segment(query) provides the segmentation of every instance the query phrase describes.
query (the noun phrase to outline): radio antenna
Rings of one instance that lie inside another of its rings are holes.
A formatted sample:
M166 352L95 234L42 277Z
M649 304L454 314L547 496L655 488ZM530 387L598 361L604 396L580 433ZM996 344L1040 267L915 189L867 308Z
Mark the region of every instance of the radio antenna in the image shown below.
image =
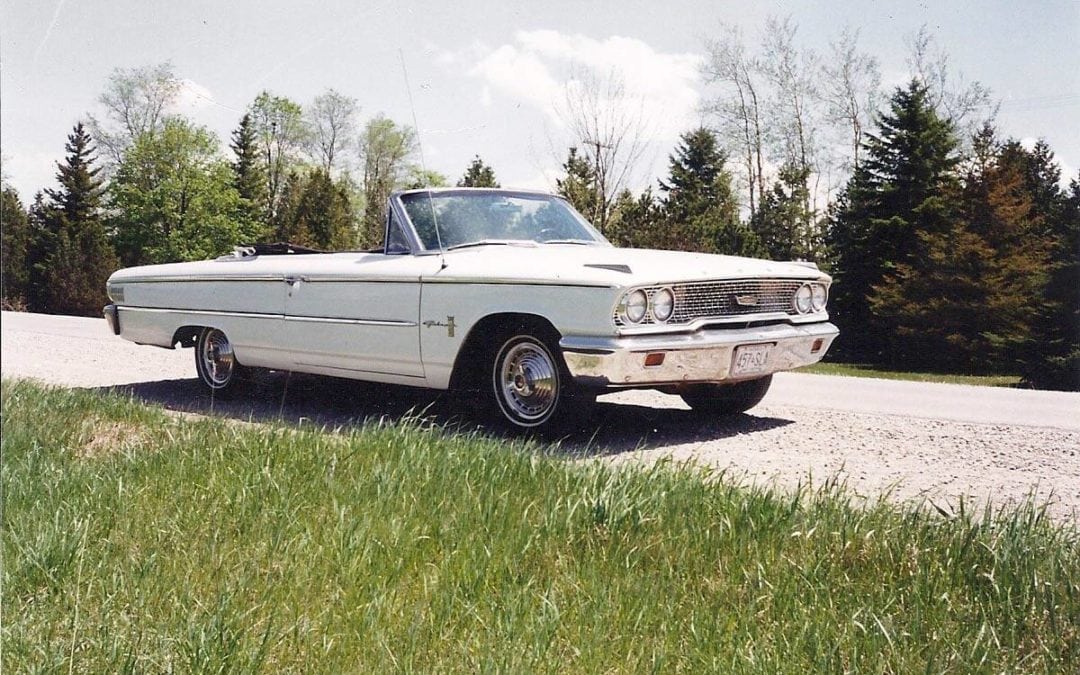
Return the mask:
M404 57L403 52L399 47L399 58L401 63L415 130L422 168L425 179L429 176L426 165L420 130L417 120L416 112ZM441 269L445 269L447 264L438 224L437 215L429 185L427 195L441 261Z

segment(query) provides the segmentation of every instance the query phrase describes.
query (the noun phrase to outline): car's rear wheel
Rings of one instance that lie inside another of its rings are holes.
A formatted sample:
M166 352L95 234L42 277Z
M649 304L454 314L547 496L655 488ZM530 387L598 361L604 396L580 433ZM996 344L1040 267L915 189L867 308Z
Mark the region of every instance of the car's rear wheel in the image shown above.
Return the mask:
M772 374L761 378L729 384L710 384L692 385L679 392L683 400L694 410L722 415L742 413L760 403L771 385Z
M206 327L202 329L198 336L195 347L196 370L200 379L216 396L225 397L235 392L244 378L244 367L237 361L232 344L224 332L215 328Z
M574 419L586 420L594 395L581 391L575 386L557 350L557 338L547 336L544 331L530 332L520 330L503 333L494 339L488 358L486 396L492 416L502 426L521 431L536 430L546 433L561 430Z

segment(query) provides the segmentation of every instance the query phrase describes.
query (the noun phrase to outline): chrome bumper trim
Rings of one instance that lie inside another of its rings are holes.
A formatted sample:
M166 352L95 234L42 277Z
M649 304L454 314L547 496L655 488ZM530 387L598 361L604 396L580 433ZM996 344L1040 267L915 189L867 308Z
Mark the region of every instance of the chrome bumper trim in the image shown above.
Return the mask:
M822 322L802 325L776 325L753 328L703 330L688 334L646 335L615 337L568 337L561 340L560 345L568 368L575 381L583 385L599 387L624 387L729 381L754 378L815 363L823 357L840 331L832 323ZM734 350L741 345L774 344L765 369L743 377L729 377ZM664 352L664 362L657 366L645 366L646 354ZM818 351L812 352L813 345L819 338L822 342Z
M108 324L111 331L116 335L121 335L117 306L114 304L110 304L103 307L103 314Z

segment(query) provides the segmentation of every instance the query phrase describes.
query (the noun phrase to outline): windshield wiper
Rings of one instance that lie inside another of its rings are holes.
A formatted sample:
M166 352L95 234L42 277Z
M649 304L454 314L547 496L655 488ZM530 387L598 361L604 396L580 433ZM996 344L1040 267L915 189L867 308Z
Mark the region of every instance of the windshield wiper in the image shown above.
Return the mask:
M576 239L560 239L556 240L549 240L541 242L544 244L563 244L586 245L594 245L598 242L592 240Z
M484 239L476 241L459 244L447 247L447 251L471 247L494 245L509 245L534 246L537 244L530 240L485 239Z

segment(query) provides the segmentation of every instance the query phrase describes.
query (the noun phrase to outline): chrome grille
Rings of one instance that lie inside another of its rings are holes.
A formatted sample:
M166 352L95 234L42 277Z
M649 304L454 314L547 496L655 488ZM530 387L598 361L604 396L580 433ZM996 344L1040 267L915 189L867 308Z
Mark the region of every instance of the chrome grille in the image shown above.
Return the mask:
M664 287L672 289L675 296L675 312L665 325L680 325L703 319L719 319L749 315L776 313L797 315L793 300L796 292L806 281L786 279L745 279L683 283L667 286L659 285L640 288L650 297L650 307L653 294ZM630 325L621 318L618 308L613 316L617 326ZM657 324L650 312L639 325L653 325Z

